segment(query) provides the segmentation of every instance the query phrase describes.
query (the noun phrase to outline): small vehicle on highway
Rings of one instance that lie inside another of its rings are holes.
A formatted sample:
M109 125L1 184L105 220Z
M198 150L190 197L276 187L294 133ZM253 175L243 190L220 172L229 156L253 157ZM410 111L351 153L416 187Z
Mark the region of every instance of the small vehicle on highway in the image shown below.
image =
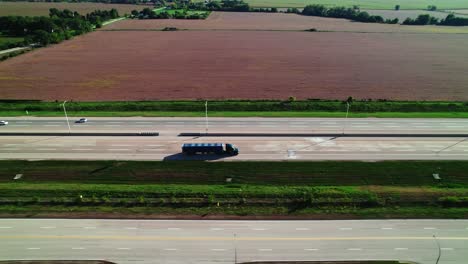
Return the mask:
M226 154L231 156L238 155L239 151L237 147L235 145L227 143L185 143L182 147L182 153L189 155L193 155L198 153L203 154L214 154L221 155Z
M8 125L8 121L0 121L0 126L7 125Z
M81 118L78 120L74 122L76 123L86 123L88 121L87 118Z

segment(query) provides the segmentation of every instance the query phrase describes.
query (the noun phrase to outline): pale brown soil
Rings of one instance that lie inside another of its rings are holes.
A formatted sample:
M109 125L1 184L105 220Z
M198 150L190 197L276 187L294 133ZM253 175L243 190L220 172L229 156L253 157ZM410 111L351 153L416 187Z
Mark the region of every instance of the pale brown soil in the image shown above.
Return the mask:
M467 15L468 15L468 9L458 9L454 10L446 10L446 12L452 12L456 14Z
M60 10L67 9L78 12L81 14L86 14L91 12L95 10L109 10L113 8L117 9L120 15L129 14L133 9L140 10L146 6L138 5L116 4L92 3L67 3L63 2L59 3L37 2L0 2L0 16L49 16L49 8L56 8Z
M247 31L183 31L177 32L137 31L114 32L100 31L85 35L63 43L31 52L0 63L0 99L82 100L90 101L107 100L147 100L170 99L229 99L233 98L254 99L270 98L283 99L294 96L300 99L310 98L343 99L351 96L358 98L421 100L468 100L468 73L468 34L394 34L332 33Z
M304 30L314 28L323 31L367 32L395 32L418 33L468 33L468 27L452 27L430 26L409 26L354 22L344 19L339 19L305 16L294 14L272 13L247 13L225 12L212 12L210 16L205 20L156 19L150 20L146 20L130 19L114 23L105 27L104 30L141 29L147 30L156 29L161 29L167 27L175 27L181 29L223 30ZM383 11L387 13L392 11Z

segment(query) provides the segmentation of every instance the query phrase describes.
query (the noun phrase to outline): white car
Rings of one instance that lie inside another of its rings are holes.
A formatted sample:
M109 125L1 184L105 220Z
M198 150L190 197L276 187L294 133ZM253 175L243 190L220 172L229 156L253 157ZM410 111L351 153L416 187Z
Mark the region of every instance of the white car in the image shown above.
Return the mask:
M88 120L86 118L82 118L76 121L74 122L77 123L86 123Z
M8 125L8 121L0 121L0 126L3 125Z

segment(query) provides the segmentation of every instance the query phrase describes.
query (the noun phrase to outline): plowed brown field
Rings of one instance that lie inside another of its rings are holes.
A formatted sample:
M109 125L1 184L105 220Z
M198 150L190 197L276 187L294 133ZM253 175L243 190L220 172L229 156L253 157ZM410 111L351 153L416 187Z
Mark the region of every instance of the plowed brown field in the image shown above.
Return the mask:
M31 52L0 63L0 98L18 99L69 100L141 100L206 98L211 99L242 98L256 99L265 98L285 99L289 97L341 99L351 96L358 98L416 99L431 100L468 100L468 35L458 34L392 34L285 32L263 31L182 31L176 32L142 31L108 32L100 30L63 43Z
M0 16L49 16L49 8L56 8L61 10L68 9L72 11L76 11L83 15L91 12L97 10L109 10L113 8L118 10L119 14L124 15L125 13L130 14L133 9L141 10L146 6L140 5L114 4L94 3L75 3L59 2L55 3L49 2L4 2L0 1Z
M354 32L377 32L434 33L468 33L468 27L414 26L407 26L383 24L371 23L362 23L354 22L344 19L338 19L279 13L259 13L227 12L212 12L210 16L205 20L158 19L154 20L125 20L117 22L105 27L104 30L148 30L161 29L167 27L176 27L180 29L222 30L303 30L315 28L321 31Z

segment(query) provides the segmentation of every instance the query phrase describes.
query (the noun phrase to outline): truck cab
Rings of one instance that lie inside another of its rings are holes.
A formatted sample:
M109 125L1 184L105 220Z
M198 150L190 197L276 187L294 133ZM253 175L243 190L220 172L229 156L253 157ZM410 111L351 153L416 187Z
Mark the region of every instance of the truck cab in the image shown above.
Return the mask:
M226 147L225 146L226 150L226 154L227 153L230 155L238 155L239 153L239 151L237 147L233 144L226 143L225 145Z

